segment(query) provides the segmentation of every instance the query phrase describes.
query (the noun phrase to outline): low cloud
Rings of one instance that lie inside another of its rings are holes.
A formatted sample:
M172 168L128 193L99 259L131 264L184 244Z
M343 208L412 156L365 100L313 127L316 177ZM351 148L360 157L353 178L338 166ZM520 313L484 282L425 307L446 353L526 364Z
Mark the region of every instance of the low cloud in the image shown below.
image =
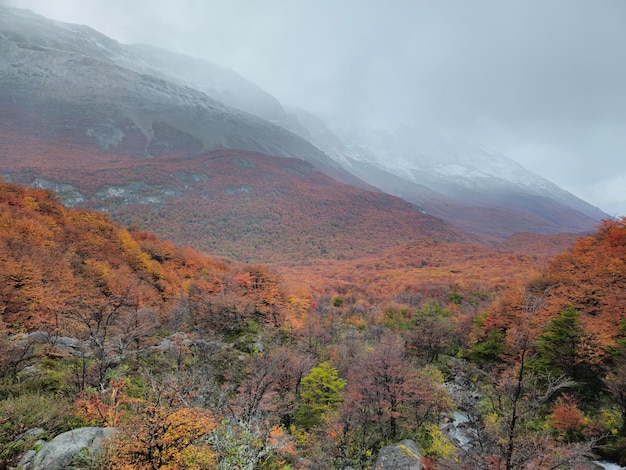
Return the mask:
M613 174L626 173L626 138L626 61L622 60L626 42L626 2L619 0L592 2L585 0L477 0L397 1L385 3L373 0L320 0L313 2L233 0L226 2L218 0L54 0L11 0L11 4L32 9L60 20L87 24L121 41L149 43L202 58L234 70L276 96L286 105L302 107L322 116L336 126L359 125L391 129L408 124L459 134L498 149L538 173L569 189L599 186ZM586 198L595 204L604 205L610 195L599 190Z

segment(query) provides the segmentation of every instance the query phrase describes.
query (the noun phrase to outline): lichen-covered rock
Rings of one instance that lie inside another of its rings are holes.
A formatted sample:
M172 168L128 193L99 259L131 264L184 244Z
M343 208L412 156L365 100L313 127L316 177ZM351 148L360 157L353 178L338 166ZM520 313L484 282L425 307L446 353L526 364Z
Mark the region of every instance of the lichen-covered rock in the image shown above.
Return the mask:
M44 444L40 451L35 454L31 451L26 454L19 465L25 470L38 470L61 469L66 468L71 465L74 458L84 449L89 449L90 452L96 453L104 441L116 432L114 428L85 427L66 432L59 435L50 441Z
M424 470L420 460L422 456L415 442L407 439L393 445L387 446L381 449L372 470Z

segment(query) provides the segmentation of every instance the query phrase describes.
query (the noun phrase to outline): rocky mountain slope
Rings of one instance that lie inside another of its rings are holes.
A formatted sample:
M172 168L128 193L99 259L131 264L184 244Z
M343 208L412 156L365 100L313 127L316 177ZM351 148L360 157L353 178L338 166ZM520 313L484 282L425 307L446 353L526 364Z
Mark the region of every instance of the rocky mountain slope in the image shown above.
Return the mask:
M127 48L87 28L54 22L21 10L3 9L0 22L0 105L2 109L0 165L5 180L55 190L66 204L106 211L117 221L152 231L161 236L206 251L248 261L288 261L318 258L350 259L423 237L460 241L470 239L459 230L434 217L420 213L414 206L399 198L356 187L368 187L307 141L268 121L220 103L202 92L162 78L162 73L147 74L149 59L136 58L137 48Z
M517 232L556 233L590 230L605 214L504 157L463 142L435 138L410 130L392 135L336 135L314 116L300 111L286 111L277 100L233 72L203 61L147 46L126 46L89 28L52 21L33 13L0 6L0 138L3 144L0 154L4 177L25 184L35 184L62 190L65 203L98 205L97 197L105 197L99 208L121 214L123 205L151 203L151 197L122 196L113 208L105 196L125 186L104 177L107 172L139 171L142 164L153 169L161 157L182 158L175 172L195 163L183 162L216 151L229 150L304 160L329 177L359 188L389 193L409 201L420 212L438 217L495 243ZM171 175L167 191L146 175L136 179L134 189L123 189L130 195L140 186L148 193L165 191L167 200L182 196L176 185L184 184ZM231 187L249 187L248 179L237 182L230 178ZM84 179L76 185L70 181L75 171ZM238 177L264 178L258 172L251 176L241 171ZM153 228L158 233L168 237L170 229ZM334 186L329 194L350 192ZM395 232L382 224L379 230ZM123 220L138 223L133 216ZM177 241L188 243L184 236ZM168 162L159 172L171 166Z
M438 218L420 213L414 206L399 198L381 193L370 192L336 182L305 161L236 151L216 151L191 158L184 156L172 156L132 162L114 163L98 168L80 168L56 170L26 169L13 171L10 178L16 182L54 190L68 204L108 212L115 221L154 232L161 237L210 253L252 262L291 262L318 258L351 259L380 252L384 249L424 238L446 241L476 241ZM63 147L54 151L62 154Z
M562 232L582 232L593 228L606 214L542 177L531 172L502 154L458 138L448 138L421 129L407 128L389 134L380 131L333 133L320 118L300 109L286 110L270 95L237 75L207 62L145 46L132 46L140 54L140 62L181 83L203 91L213 98L271 121L311 142L347 170L378 189L403 198L421 207L424 211L442 218L471 232L499 241L521 230L550 234Z
M0 7L0 104L3 110L3 126L27 136L39 134L57 140L66 139L78 145L95 146L107 153L123 155L135 159L152 157L180 152L195 154L218 149L229 148L303 159L335 178L351 184L366 186L307 141L266 120L218 102L203 92L163 78L163 74L149 67L155 62L145 48L127 47L89 28L52 21L27 11Z
M447 137L415 128L405 128L392 133L377 131L346 132L341 137L334 133L320 120L306 112L297 111L296 115L307 131L302 135L344 166L350 172L383 191L403 198L421 207L425 212L438 216L471 232L497 240L521 231L549 234L587 231L607 216L602 211L527 169L498 152L486 149L463 139Z

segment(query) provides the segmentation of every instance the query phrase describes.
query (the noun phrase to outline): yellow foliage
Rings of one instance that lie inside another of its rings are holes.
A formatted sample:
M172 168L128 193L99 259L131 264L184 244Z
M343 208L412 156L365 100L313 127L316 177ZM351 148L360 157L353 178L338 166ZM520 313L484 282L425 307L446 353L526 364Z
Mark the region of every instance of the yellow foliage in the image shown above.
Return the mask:
M24 206L32 210L37 210L39 209L39 205L37 201L34 197L30 196L26 196L23 198Z
M484 420L486 428L495 433L496 433L499 426L499 418L497 414L498 413L493 412L486 415Z
M100 222L104 219L104 215L91 211L77 211L71 211L68 218L72 220L85 222L89 224L94 224Z
M118 230L117 237L122 249L126 255L130 264L136 269L143 270L148 270L151 265L151 260L148 254L142 251L139 244L127 230Z
M202 437L207 435L216 428L217 423L210 411L200 408L183 408L172 410L164 407L151 405L144 408L135 422L124 427L119 439L115 442L114 451L109 463L110 468L119 469L133 468L138 469L178 470L189 469L209 469L214 467L216 456L210 446L202 441Z
M621 420L620 413L617 409L613 407L614 408L602 408L600 414L600 421L602 424L603 428L609 432L613 435L617 435L621 426Z
M421 450L425 456L432 458L448 458L454 454L455 447L447 437L442 432L436 424L432 423L426 423L421 426L427 435L425 439L420 441L422 444Z
M363 331L367 328L368 324L367 320L361 316L353 315L354 316L349 316L346 320L347 325L352 325L362 331Z

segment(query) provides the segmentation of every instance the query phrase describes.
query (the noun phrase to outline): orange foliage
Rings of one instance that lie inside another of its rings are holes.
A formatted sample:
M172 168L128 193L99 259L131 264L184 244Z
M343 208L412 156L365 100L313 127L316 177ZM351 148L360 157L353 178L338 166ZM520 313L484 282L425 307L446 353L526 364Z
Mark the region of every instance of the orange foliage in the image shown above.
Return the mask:
M30 185L37 179L64 185L80 196L80 207L107 210L116 222L156 232L158 236L206 252L230 257L245 262L286 262L315 259L352 259L379 252L386 247L404 244L421 237L465 241L468 237L457 229L430 215L422 214L402 199L341 184L304 162L235 150L221 150L199 155L165 155L152 159L136 159L136 153L128 154L119 146L114 155L97 149L80 138L70 146L60 138L50 139L30 128L26 137L23 129L10 131L3 125L0 135L5 151L0 157L0 166L10 169L12 181ZM128 190L134 197L114 196L106 192L111 188ZM158 208L150 201L159 200ZM141 181L141 188L133 187Z
M426 239L417 242L388 249L380 253L355 260L334 261L321 259L314 264L282 266L277 268L290 290L305 290L315 295L325 294L330 295L348 293L362 298L365 302L372 303L387 301L406 294L418 295L447 305L450 292L460 292L464 294L485 293L502 290L512 282L521 282L542 266L547 260L547 256L535 256L504 253L492 248L473 244L442 242Z
M208 445L202 442L202 438L218 427L212 412L201 408L187 408L171 409L166 407L153 405L143 405L141 412L132 423L123 426L114 444L109 462L109 468L116 469L176 470L212 468L217 456Z
M129 410L131 405L138 401L131 398L125 393L126 384L124 380L112 380L109 384L108 389L97 392L91 390L82 392L82 397L76 401L77 415L88 422L91 426L100 426L115 427L121 424L122 420Z
M564 394L557 399L556 404L550 417L550 425L555 431L559 439L570 442L582 439L584 429L589 426L589 420L586 418L578 407L574 397L568 394Z
M286 294L277 275L268 268L261 265L253 265L245 268L245 271L236 274L233 278L233 283L236 291L244 297L253 301L254 305L254 314L261 318L263 322L270 325L277 326L281 320L281 313L286 305Z
M581 312L581 319L585 330L588 334L583 339L581 347L591 363L598 363L606 358L608 348L615 346L626 309L626 297L622 294L626 288L626 216L618 220L608 220L603 222L595 233L588 237L583 238L570 250L554 258L545 273L545 282L550 285L549 300L547 308L551 316L571 304Z
M190 285L193 280L200 280L207 292L221 291L222 279L231 270L227 265L185 249L176 248L171 243L158 241L154 236L124 229L112 223L106 215L100 213L65 209L51 192L25 188L13 184L0 182L0 313L6 323L26 330L43 329L52 333L58 333L60 318L66 317L73 308L105 304L114 298L125 298L131 292L138 307L149 307L161 312L163 321L167 317L170 307Z
M598 366L608 359L610 350L616 345L626 309L626 297L622 294L626 288L626 217L616 220L605 220L591 236L580 238L571 249L554 257L540 275L503 293L498 302L494 303L483 320L483 331L496 330L507 333L506 340L510 343L513 339L512 332L516 331L518 325L523 324L528 312L529 302L536 302L530 325L531 339L535 338L545 324L571 305L580 312L583 332L577 353L588 364Z
M294 439L287 434L285 432L284 428L280 426L273 426L270 431L269 440L269 446L275 449L275 452L279 458L291 458L297 455L298 451ZM282 464L285 462L279 459L278 464Z

